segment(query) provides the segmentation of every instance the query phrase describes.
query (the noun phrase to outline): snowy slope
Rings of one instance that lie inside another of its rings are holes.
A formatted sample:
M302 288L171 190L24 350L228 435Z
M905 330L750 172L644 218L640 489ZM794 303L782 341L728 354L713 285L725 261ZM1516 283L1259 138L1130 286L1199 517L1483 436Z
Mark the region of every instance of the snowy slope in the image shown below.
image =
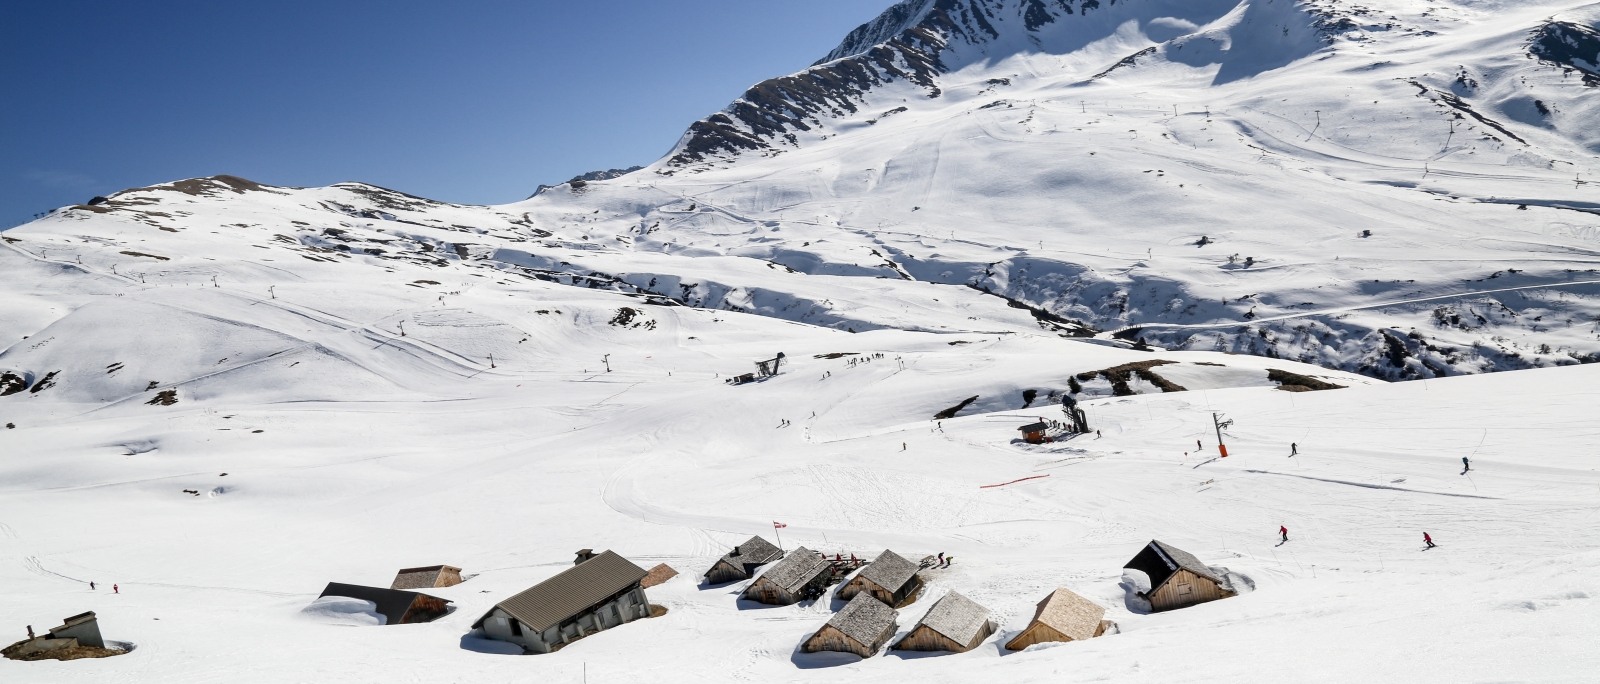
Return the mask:
M1589 681L1600 660L1589 646L1600 622L1593 417L1600 345L1594 185L1597 9L1564 3L1084 0L907 0L850 35L811 70L769 81L691 129L670 155L638 172L580 177L509 206L455 206L357 183L284 189L225 175L128 190L0 234L0 614L15 636L94 609L107 638L137 646L116 659L0 664L0 681L574 681L648 677L665 681ZM696 578L732 544L771 528L784 521L782 542L839 554L955 555L898 619L902 634L948 589L992 609L1000 631L971 653L860 658L799 654L798 645L843 604L832 599L775 609L735 600L744 584L700 587ZM665 561L683 574L648 593L668 614L584 639L551 656L513 656L470 630L487 607L565 568L578 548L612 549L646 567ZM1241 596L1176 612L1148 614L1120 566L1154 537L1228 570ZM327 581L385 585L397 568L440 563L463 567L470 581L441 591L456 611L432 624L380 627L362 603L314 601ZM1106 605L1121 634L1011 654L1001 648L1057 585ZM1018 441L1020 424L1062 417L1057 397L1076 386L1096 433L1036 446ZM739 387L723 382L782 351L783 374ZM1344 388L1300 393L1275 390L1285 372ZM1218 459L1213 413L1231 421L1228 459Z

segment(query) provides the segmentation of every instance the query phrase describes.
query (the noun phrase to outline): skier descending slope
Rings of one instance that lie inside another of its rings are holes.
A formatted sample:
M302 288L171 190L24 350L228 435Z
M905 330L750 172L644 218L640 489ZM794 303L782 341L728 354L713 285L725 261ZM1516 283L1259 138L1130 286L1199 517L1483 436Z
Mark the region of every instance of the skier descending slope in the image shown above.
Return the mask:
M1424 539L1427 549L1435 548L1436 546L1428 532L1424 532Z
M1286 526L1280 526L1281 543L1286 543L1288 539Z

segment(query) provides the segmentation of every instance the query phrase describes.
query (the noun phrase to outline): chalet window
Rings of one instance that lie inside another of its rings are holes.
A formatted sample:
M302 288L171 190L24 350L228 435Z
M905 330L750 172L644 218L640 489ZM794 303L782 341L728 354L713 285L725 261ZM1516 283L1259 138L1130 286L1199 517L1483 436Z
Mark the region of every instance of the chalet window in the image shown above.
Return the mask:
M1180 597L1186 597L1192 594L1192 586L1187 583L1184 583L1176 585L1177 593Z
M521 627L520 621L513 619L510 622L510 630L512 635L519 637L523 634Z

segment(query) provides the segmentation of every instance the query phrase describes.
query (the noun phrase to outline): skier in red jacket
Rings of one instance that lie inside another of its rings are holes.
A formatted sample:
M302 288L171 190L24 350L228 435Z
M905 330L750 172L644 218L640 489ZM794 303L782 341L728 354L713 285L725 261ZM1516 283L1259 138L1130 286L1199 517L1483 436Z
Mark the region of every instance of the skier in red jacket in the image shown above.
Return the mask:
M1286 526L1280 526L1281 542L1287 542L1287 531Z
M1431 537L1427 532L1424 532L1424 538L1427 548L1433 548L1436 546Z

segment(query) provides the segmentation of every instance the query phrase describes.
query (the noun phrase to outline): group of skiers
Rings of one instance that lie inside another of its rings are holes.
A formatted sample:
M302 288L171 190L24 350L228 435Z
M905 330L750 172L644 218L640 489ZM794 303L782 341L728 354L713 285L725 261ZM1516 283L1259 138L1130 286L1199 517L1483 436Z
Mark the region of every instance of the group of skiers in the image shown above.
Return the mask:
M1430 534L1424 530L1423 536L1426 548L1431 549L1437 546L1432 539ZM1289 542L1287 526L1281 526L1279 531L1281 539L1280 545Z

